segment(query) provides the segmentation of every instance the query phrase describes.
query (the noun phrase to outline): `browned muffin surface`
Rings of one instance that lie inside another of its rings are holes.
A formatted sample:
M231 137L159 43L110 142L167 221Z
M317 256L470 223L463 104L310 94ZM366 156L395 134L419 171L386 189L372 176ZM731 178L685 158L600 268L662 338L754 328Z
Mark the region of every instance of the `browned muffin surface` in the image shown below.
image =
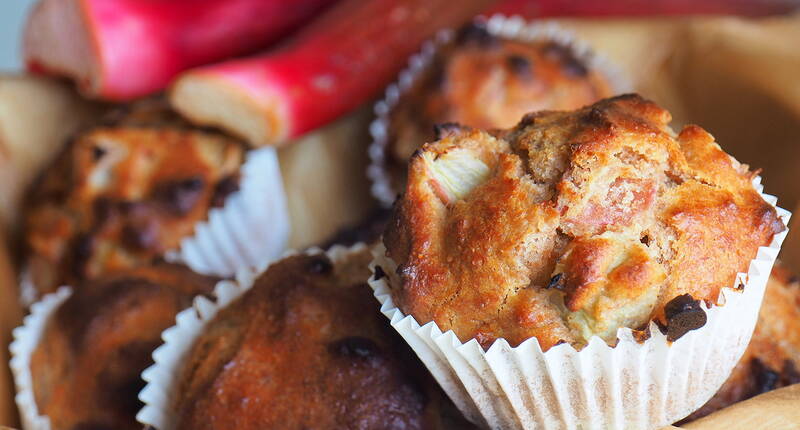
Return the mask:
M618 327L642 328L652 318L669 327L670 336L680 337L689 327L670 324L677 315L668 304L674 299L715 303L722 286L734 286L736 272L746 272L759 246L768 245L773 235L785 228L773 208L760 197L751 184L753 173L723 152L710 135L697 126L689 126L676 136L668 127L670 113L636 95L629 95L608 99L574 112L542 112L525 117L516 128L498 134L502 139L471 129L454 130L441 141L425 145L409 166L409 183L384 237L389 256L399 265L393 295L398 306L423 324L434 319L443 330L453 329L463 341L475 337L485 348L499 337L514 345L535 336L545 350L562 340L580 346L595 334L613 344Z
M367 285L369 254L365 251L334 264L324 254L289 257L270 267L244 296L220 312L193 346L180 380L181 397L176 406L180 429L259 429L270 428L293 429L420 429L439 428L438 403L420 364L389 326L379 311Z
M128 268L149 262L166 251L178 247L180 239L191 234L196 223L205 219L210 208L222 205L226 196L238 188L238 170L243 161L245 148L239 143L219 134L190 128L177 120L168 112L148 105L115 119L112 125L102 125L81 133L72 140L31 191L25 209L25 262L40 293L50 292L61 284L74 284L83 279L91 279L107 271Z
M580 57L571 46L552 40L524 42L491 35L481 24L471 24L458 33L454 41L442 47L433 58L432 63L409 90L404 94L389 116L389 145L387 151L388 167L395 183L395 189L401 189L405 179L406 164L412 153L424 143L434 141L434 125L454 122L482 129L507 128L516 124L525 113L547 109L575 109L612 95L612 89L607 79Z
M141 424L136 423L135 415L142 406L137 396L145 384L140 378L141 372L152 363L151 353L161 342L161 332L174 324L176 313L189 306L194 295L211 293L216 279L195 274L185 267L165 264L159 264L109 275L84 283L57 310L48 324L42 340L32 356L31 368L35 398L39 413L49 417L54 430L117 429L141 429Z
M756 327L747 350L725 383L710 401L687 418L687 422L707 415L715 411L762 393L789 385L800 383L800 282L783 267L776 263L769 280Z

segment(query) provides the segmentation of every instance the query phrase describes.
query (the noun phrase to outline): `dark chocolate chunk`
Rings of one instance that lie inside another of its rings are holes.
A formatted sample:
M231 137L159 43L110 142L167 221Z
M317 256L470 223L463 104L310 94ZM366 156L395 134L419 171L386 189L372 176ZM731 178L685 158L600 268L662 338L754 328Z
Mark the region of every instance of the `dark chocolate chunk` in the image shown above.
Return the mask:
M173 214L179 216L187 214L199 201L205 184L202 177L197 176L189 178L166 182L158 185L155 191L157 198L163 203L165 208Z
M490 47L497 44L497 40L482 23L473 22L462 28L457 38L459 44L474 43L483 47Z
M212 196L211 205L213 207L222 207L225 203L226 198L239 190L240 182L238 175L229 175L219 181L216 185Z
M563 282L563 273L559 273L552 277L548 285L544 288L548 289L553 288L561 290L564 286L562 280Z
M640 242L646 246L648 246L649 247L651 240L649 236L650 235L645 235L641 237Z
M533 69L531 61L527 58L516 54L512 54L507 57L507 62L509 66L513 73L522 78L530 79L533 75Z
M94 145L92 148L92 155L93 161L97 162L98 161L107 153L107 150L100 146Z
M316 274L327 274L333 271L333 266L329 259L324 255L319 255L313 257L309 263L309 272Z
M386 274L382 267L376 264L374 273L373 280L378 280L382 279L386 277Z
M122 232L122 242L128 247L134 249L144 250L156 248L159 244L159 238L157 225L153 221L151 217L134 222L129 223L124 226Z
M357 336L343 338L330 344L329 346L331 353L344 357L362 359L368 359L378 355L381 350L375 342L368 338Z
M674 298L666 304L664 309L667 322L667 339L670 341L675 341L690 331L704 326L707 321L707 315L700 305L700 301L693 299L691 295L687 294L683 294Z
M751 362L751 371L754 378L755 384L753 395L761 394L777 388L780 380L780 375L756 357Z
M588 69L576 55L572 48L555 42L551 42L544 49L545 56L553 60L559 61L562 65L564 72L567 76L575 78L584 77L588 74Z
M781 382L783 386L786 386L800 383L800 372L795 365L794 361L788 359L784 361L784 365L781 374Z

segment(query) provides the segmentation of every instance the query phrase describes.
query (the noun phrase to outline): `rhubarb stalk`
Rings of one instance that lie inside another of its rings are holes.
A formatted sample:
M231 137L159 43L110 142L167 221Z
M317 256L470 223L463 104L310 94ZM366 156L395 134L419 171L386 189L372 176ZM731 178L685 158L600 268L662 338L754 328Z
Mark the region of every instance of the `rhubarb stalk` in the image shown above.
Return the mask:
M220 127L246 139L255 145L278 144L332 121L373 97L392 80L424 40L433 36L441 28L458 26L483 10L491 0L465 0L455 3L448 0L344 0L300 32L280 50L247 59L231 61L190 71L179 78L171 91L170 100L178 111L194 122Z
M158 91L166 87L177 74L189 68L260 50L306 21L321 9L336 0L42 0L30 17L26 30L24 50L29 69L68 76L76 80L84 93L90 96L114 100L127 100Z

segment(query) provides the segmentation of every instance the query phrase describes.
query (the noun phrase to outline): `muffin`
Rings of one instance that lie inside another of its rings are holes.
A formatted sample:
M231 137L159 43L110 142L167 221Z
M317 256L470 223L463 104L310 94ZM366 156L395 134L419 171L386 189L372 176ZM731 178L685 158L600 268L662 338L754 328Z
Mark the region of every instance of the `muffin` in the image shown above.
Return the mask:
M196 225L206 219L210 208L223 206L226 197L239 189L239 169L244 161L245 147L239 142L214 132L190 128L154 101L135 107L75 136L30 191L24 210L24 263L39 294L51 292L61 285L75 285L108 272L147 264L167 251L178 247L181 239L193 233Z
M205 326L181 362L177 376L174 402L175 428L207 429L218 428L256 429L267 428L297 429L306 428L326 429L341 428L374 429L395 428L422 429L441 428L440 408L434 384L410 352L387 326L374 306L367 285L369 253L361 250L334 262L326 254L318 253L288 257L270 266L243 295L222 309ZM159 428L173 428L143 420Z
M784 267L776 264L769 279L757 324L749 345L728 379L709 402L689 416L685 422L697 419L738 402L771 390L794 384L800 383L800 281Z
M670 113L634 94L608 99L574 112L541 112L527 116L501 139L476 129L458 128L440 140L424 146L410 162L408 187L399 201L384 238L388 256L398 264L399 285L392 291L396 305L422 322L435 321L444 330L453 329L460 339L476 338L486 349L498 338L504 338L513 346L535 336L544 350L564 341L580 348L594 335L612 344L619 328L645 328L650 320L658 320L673 340L704 321L698 302L715 303L723 286L733 286L738 272L745 272L759 247L768 245L774 235L785 229L775 210L752 186L753 173L723 152L706 131L690 125L676 135L668 126Z
M142 267L98 277L79 286L49 319L41 338L30 359L33 392L38 414L48 417L53 430L118 429L141 429L141 424L136 423L135 415L142 405L136 396L145 385L139 374L152 363L151 354L161 342L161 332L173 324L177 313L191 304L194 295L210 293L217 279L195 274L183 266L167 264L158 264L151 267Z
M483 129L506 128L514 126L525 113L548 109L575 109L612 95L615 91L608 77L599 71L591 57L577 48L568 38L555 34L530 37L505 35L498 31L490 31L484 22L475 22L462 29L448 42L439 47L426 66L415 75L413 83L402 93L386 115L386 141L378 144L384 146L385 168L394 191L402 190L405 180L406 165L412 154L424 143L436 139L436 129L442 124L457 123Z
M398 199L382 242L374 250L372 286L381 309L464 414L473 422L495 428L659 428L684 418L708 401L725 381L745 349L754 328L768 275L785 235L787 212L775 207L775 197L760 194L760 178L720 149L710 134L692 125L675 134L668 126L670 113L637 95L625 95L601 101L576 111L543 111L525 116L515 128L490 133L467 127L450 127L441 140L426 144L411 158L406 192Z

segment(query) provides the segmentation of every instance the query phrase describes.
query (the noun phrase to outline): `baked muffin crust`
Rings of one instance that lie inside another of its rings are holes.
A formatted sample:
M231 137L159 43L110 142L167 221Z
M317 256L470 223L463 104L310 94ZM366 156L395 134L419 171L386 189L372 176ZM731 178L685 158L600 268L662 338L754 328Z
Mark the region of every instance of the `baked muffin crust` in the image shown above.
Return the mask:
M455 130L437 142L424 145L409 164L409 179L405 194L398 201L384 240L388 255L398 266L392 294L399 308L423 324L433 320L445 331L452 328L463 342L474 337L486 348L499 337L514 345L535 336L544 351L562 341L580 347L594 334L613 344L618 327L643 328L653 318L665 327L673 317L664 313L667 303L688 293L690 301L716 302L722 286L733 286L737 273L746 271L759 246L767 246L774 234L785 229L774 209L752 187L753 172L723 152L710 135L697 126L689 126L676 135L668 126L669 112L634 94L607 99L573 112L541 112L526 116L515 128L491 135L474 129Z
M242 297L221 311L207 326L192 348L180 377L179 398L175 405L179 428L204 429L260 429L267 428L300 429L308 428L323 429L424 429L439 428L439 409L435 388L419 362L391 329L377 309L367 285L369 252L363 251L334 264L323 254L288 257L270 267Z
M174 324L176 314L190 305L192 298L197 295L210 293L217 280L213 278L199 275L182 266L167 264L160 264L102 276L75 289L72 294L57 310L47 325L45 332L31 359L31 371L35 398L39 413L48 416L54 429L65 430L104 429L141 429L141 424L136 423L135 415L142 406L137 394L146 385L140 378L141 372L152 363L151 354L161 342L161 332Z
M40 293L47 293L64 284L76 284L83 279L91 279L105 272L146 264L166 251L178 247L180 239L192 234L196 223L205 219L210 208L223 205L226 196L238 189L238 170L244 160L245 148L239 142L213 132L194 129L176 119L173 114L149 102L97 127L84 131L75 137L33 187L25 206L24 242L25 248L24 261Z
M489 34L483 23L474 23L461 30L452 41L438 50L429 66L402 96L389 115L389 137L387 151L387 163L396 189L401 189L405 181L406 165L411 155L422 143L432 141L435 136L435 125L444 123L458 123L482 129L505 128L514 126L525 113L546 109L575 109L612 95L613 91L607 78L588 64L586 57L578 55L572 46L553 40L519 41Z

